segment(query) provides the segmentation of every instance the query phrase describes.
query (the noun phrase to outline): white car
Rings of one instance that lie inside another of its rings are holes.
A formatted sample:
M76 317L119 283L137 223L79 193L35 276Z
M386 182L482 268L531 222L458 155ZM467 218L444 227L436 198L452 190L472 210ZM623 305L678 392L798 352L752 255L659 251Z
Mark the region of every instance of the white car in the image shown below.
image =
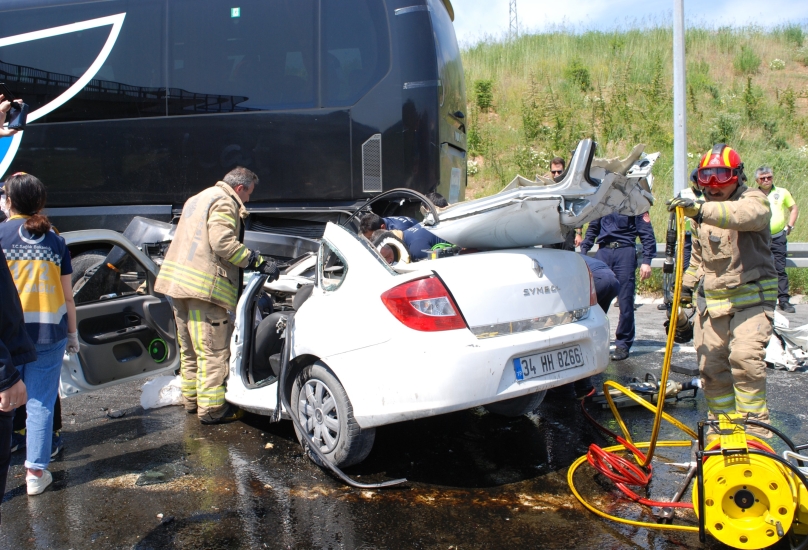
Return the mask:
M376 249L352 229L329 222L316 253L299 258L278 281L266 285L266 277L251 275L236 308L226 400L251 412L271 415L278 406L278 376L287 382L283 391L294 415L327 460L340 467L358 463L369 454L378 426L482 406L497 414L519 415L535 410L548 389L602 372L609 362L609 322L597 303L591 274L579 254L532 246L453 255L414 263L388 265ZM113 270L101 259L83 277L96 287L76 291L81 349L79 356L66 356L62 373L62 395L104 388L117 382L177 369L179 365L170 306L165 298L151 291L158 266L125 237L110 231L86 231L64 234L72 251L97 247L99 242L119 247ZM589 216L599 203L581 208L582 195L560 195L551 186L509 190L499 200L510 209L519 195L519 209L548 211L543 201L553 201L555 218L574 215ZM463 228L455 234L462 240L464 230L476 238L501 226L501 211L488 199L476 214L464 203ZM627 201L612 208L639 214L650 204L636 198L640 184L623 175L610 184L603 179L587 185L621 190ZM270 314L265 294L275 297L275 311ZM589 176L591 156L588 151L584 175ZM440 219L455 206L430 217ZM559 235L559 225L544 222Z

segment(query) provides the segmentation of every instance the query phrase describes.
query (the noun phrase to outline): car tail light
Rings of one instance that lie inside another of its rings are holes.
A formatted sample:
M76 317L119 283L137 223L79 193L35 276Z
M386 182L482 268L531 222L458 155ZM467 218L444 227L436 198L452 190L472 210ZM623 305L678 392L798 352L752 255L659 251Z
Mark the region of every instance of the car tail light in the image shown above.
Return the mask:
M404 325L415 330L424 331L441 331L468 328L460 313L459 309L443 284L438 278L431 276L425 278L413 280L393 288L382 294L381 299L390 312Z
M591 269L587 266L589 274L590 300L589 306L594 306L598 304L597 296L595 287L594 278Z

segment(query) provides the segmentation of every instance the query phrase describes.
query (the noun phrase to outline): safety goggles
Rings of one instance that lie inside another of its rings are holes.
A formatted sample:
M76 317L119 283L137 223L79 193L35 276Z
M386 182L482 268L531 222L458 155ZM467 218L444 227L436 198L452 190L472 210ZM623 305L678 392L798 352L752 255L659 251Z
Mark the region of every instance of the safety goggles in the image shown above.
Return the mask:
M705 186L718 186L733 183L736 176L734 169L726 167L706 167L704 168L699 168L697 174L697 179L699 184Z

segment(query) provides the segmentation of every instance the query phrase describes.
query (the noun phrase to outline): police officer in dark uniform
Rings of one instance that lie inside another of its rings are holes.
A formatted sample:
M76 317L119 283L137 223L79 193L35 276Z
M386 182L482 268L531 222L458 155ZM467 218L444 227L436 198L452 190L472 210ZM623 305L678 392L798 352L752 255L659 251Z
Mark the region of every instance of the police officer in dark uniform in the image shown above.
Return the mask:
M651 274L650 264L656 253L656 240L648 212L637 216L629 216L613 213L590 223L584 241L580 244L581 253L586 255L596 241L600 245L595 257L604 262L614 273L620 285L618 300L620 311L615 340L615 350L611 355L612 360L619 361L627 358L635 337L634 302L637 263L635 244L638 235L641 241L643 250L643 260L640 269L641 280L649 278Z

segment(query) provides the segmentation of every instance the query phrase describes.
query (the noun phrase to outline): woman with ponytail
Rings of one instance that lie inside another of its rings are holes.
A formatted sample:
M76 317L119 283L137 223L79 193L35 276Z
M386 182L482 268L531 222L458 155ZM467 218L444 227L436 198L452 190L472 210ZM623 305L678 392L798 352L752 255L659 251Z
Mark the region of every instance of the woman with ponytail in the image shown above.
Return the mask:
M58 392L62 359L65 352L76 353L79 349L71 281L72 265L65 241L53 230L49 221L41 212L46 202L46 190L41 181L29 174L15 173L5 181L5 210L9 211L9 219L0 225L0 243L22 303L26 330L36 346L37 359L18 367L28 392L26 429L27 435L26 479L28 495L34 495L42 493L52 481L52 475L47 469L50 461L54 406Z

